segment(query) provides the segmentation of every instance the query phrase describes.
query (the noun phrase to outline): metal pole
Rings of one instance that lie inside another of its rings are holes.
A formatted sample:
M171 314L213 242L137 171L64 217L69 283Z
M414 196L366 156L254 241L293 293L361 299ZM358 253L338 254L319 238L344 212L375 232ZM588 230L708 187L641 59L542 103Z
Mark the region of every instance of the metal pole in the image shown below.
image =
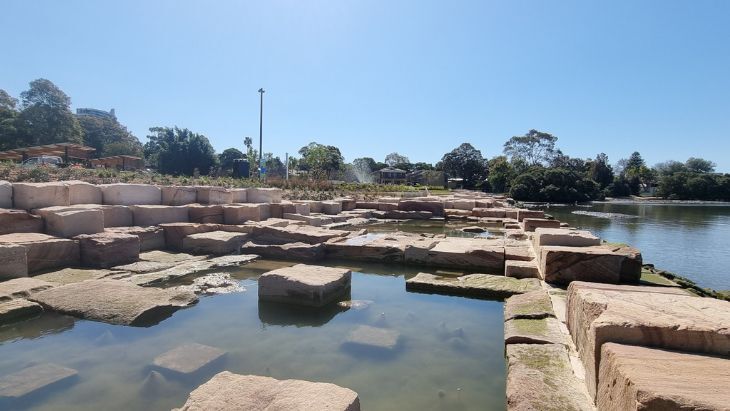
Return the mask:
M263 111L263 95L266 91L261 87L258 91L260 94L260 134L259 157L259 162L258 166L259 170L259 178L262 179L262 175L261 171L263 166L262 161L262 133Z
M285 153L286 175L286 180L288 183L289 177L289 162L288 153L289 152Z

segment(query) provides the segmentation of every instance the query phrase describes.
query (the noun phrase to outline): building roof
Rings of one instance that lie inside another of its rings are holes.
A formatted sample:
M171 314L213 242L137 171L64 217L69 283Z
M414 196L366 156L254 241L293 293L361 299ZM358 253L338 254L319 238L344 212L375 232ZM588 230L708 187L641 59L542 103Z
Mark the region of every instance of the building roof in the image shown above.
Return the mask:
M96 150L95 148L73 143L59 143L46 145L18 148L0 152L0 160L22 160L24 154L28 157L43 156L43 155L64 157L68 153L69 158L84 159L88 159L90 154Z

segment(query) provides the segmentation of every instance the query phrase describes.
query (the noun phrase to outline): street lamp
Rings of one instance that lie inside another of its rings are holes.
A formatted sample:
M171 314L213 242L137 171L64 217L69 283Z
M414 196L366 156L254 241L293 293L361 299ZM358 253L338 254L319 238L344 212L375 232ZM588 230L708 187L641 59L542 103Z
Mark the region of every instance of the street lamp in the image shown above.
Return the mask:
M261 87L258 91L260 94L260 133L259 156L259 177L261 180L262 176L261 170L263 169L262 160L262 133L263 111L263 95L266 91Z

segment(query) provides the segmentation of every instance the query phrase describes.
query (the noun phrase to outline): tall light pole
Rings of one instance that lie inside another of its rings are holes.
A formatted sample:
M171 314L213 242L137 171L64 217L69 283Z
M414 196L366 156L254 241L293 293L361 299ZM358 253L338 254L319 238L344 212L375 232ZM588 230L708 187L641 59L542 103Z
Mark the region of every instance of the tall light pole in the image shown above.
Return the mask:
M260 94L260 133L259 156L259 178L262 179L262 175L261 170L263 169L262 160L262 134L263 112L263 95L266 91L261 87L258 91Z

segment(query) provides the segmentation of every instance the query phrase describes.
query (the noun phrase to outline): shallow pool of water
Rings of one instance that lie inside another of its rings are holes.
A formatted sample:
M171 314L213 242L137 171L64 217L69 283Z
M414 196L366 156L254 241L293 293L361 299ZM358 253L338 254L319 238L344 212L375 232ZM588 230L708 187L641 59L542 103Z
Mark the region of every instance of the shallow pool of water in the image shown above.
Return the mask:
M190 391L217 372L225 369L237 373L330 382L352 389L359 393L363 410L500 410L505 408L505 376L502 303L453 297L405 292L404 279L418 271L396 266L353 264L352 299L373 301L366 309L326 310L316 315L292 308L259 304L257 296L257 278L261 273L288 263L264 260L230 271L247 289L241 293L203 297L197 305L177 312L170 318L151 328L134 328L73 319L66 316L46 314L36 319L0 328L0 375L8 374L38 363L51 362L78 370L80 375L72 385L59 387L44 394L29 397L21 406L33 410L166 410L183 405ZM223 362L201 374L186 379L167 376L162 380L149 378L152 359L168 350L191 341L220 348L228 352ZM343 348L342 342L353 329L362 324L391 328L400 332L400 343L394 352L386 354Z

